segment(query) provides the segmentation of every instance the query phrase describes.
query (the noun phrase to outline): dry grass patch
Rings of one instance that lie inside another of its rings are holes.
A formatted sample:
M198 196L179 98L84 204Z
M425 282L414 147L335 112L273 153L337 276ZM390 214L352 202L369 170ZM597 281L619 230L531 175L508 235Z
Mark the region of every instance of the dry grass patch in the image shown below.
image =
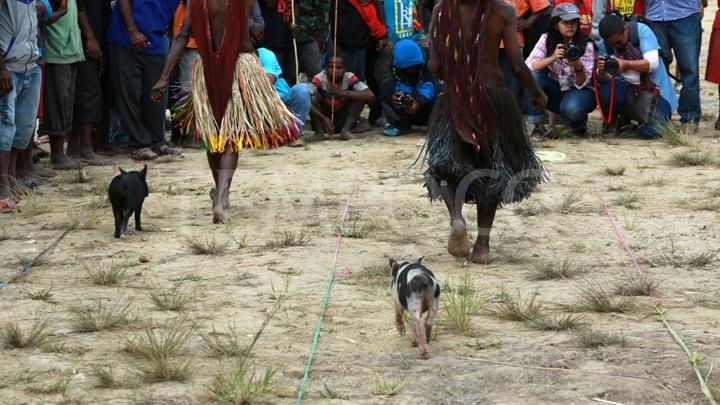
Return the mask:
M91 332L115 329L125 326L135 321L137 317L130 313L130 304L115 307L107 305L100 300L95 306L91 306L79 307L71 309L74 319L73 325L75 330L79 332Z
M620 313L628 311L632 306L632 301L629 297L623 296L619 297L615 297L603 287L599 284L595 282L586 282L576 286L580 294L580 298L576 306L578 310L601 313L616 312Z
M513 209L514 214L526 217L539 216L549 213L551 210L545 206L541 203L536 201L528 201L522 203L516 204Z
M185 326L181 320L176 320L169 323L166 328L161 331L156 330L151 327L146 328L143 334L127 340L127 351L140 357L146 362L137 368L146 382L179 381L185 381L189 377L191 368L191 359L176 358L186 354L187 350L186 345L192 334L192 329Z
M567 279L571 278L579 272L579 270L575 265L574 259L570 257L567 257L562 260L557 259L553 261L544 260L539 264L533 264L534 273L533 278L537 280L548 280Z
M260 374L256 374L255 370L249 370L245 364L244 357L241 356L236 359L236 364L233 370L218 373L214 378L209 389L215 400L223 404L242 405L256 403L268 392L277 369L270 367Z
M275 235L275 239L266 243L265 247L270 248L281 248L301 246L305 246L310 242L310 238L306 236L301 232L285 231Z
M194 302L195 298L192 294L179 288L165 289L161 287L157 287L157 288L147 293L147 295L153 303L159 310L176 311L185 311Z
M534 292L524 299L519 291L515 297L512 296L503 288L498 298L499 302L495 304L493 311L495 315L501 319L515 321L527 321L541 316L542 310L542 304L535 301L538 292Z
M16 321L7 321L0 329L0 338L6 348L27 348L36 347L42 344L47 337L46 330L48 326L48 320L44 320L34 324L29 331L24 331Z
M614 291L616 295L625 296L658 296L659 290L664 280L662 278L656 277L646 274L642 276L634 274L631 276L627 276L622 280L616 283Z
M580 330L577 334L577 339L580 345L586 348L595 348L609 346L626 346L627 342L625 338L622 334L601 331L590 328L586 328Z
M199 236L194 237L188 236L185 237L185 244L194 254L203 255L216 255L224 253L227 249L229 242L226 240L222 241L217 239L214 234L212 234L204 239Z
M206 333L199 332L199 334L203 342L206 352L209 357L236 357L244 354L247 348L241 342L241 338L235 327L228 324L226 332L217 331L214 325L212 326L212 330Z
M52 211L53 201L49 198L34 191L31 191L22 193L22 202L21 211L23 217L30 218L35 217Z
M400 393L409 383L407 380L403 379L399 380L384 379L378 380L373 388L372 393L374 395L385 397L391 397Z
M578 213L583 213L588 211L586 205L583 201L583 194L578 188L574 188L561 199L557 205L556 209L559 213L563 214Z
M531 319L526 322L528 326L534 329L548 331L561 331L575 329L585 324L582 321L583 317L576 315L562 315L551 317L542 315Z
M612 176L623 176L626 171L626 167L621 165L619 166L606 166L604 170L607 175Z
M335 233L347 238L358 239L364 239L369 237L371 233L375 232L377 229L376 225L365 223L360 213L355 210L351 210L346 223L344 226L338 226Z
M708 151L692 150L685 150L671 154L671 162L674 166L683 167L687 167L706 166L714 163L714 158Z
M121 387L122 385L116 378L111 367L110 366L92 365L90 370L90 374L97 380L96 388L103 388L108 389Z
M666 143L671 146L681 146L692 147L697 144L697 140L691 135L682 133L676 130L669 125L661 125L663 124L657 126L657 130L662 139Z
M475 315L483 308L485 301L476 288L474 280L470 276L470 272L466 270L464 276L458 285L454 288L446 284L446 293L443 297L443 308L446 315L447 322L452 330L462 333L469 331L471 318Z
M108 286L117 285L124 277L129 266L126 262L120 263L116 261L113 261L109 263L105 263L98 261L94 268L84 266L87 274L95 285Z
M611 201L616 206L620 206L624 207L628 209L636 209L640 208L639 202L640 198L638 194L634 192L625 192L620 194Z
M51 287L43 288L33 291L28 291L26 292L28 299L35 300L47 302L51 302L53 296L52 289L52 285Z

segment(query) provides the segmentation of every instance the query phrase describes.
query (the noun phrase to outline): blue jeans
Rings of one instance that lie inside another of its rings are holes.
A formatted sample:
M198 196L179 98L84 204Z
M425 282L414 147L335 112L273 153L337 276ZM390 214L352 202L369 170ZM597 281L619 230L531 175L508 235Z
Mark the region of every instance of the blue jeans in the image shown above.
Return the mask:
M311 94L306 84L300 83L293 86L290 91L282 100L289 111L293 113L300 123L299 128L298 127L301 136L311 108Z
M586 132L587 114L593 111L596 106L595 94L593 90L589 88L578 89L574 86L565 92L561 91L559 82L548 76L546 71L540 72L531 72L536 83L548 97L547 110L559 114L570 123L571 128L574 133L581 134ZM531 124L542 124L545 120L545 112L534 108L530 99L528 106L528 122Z
M680 93L678 111L682 122L692 121L699 122L701 118L701 110L699 76L699 61L702 31L700 14L698 13L681 19L672 21L652 21L658 32L665 36L674 53L679 69L683 85Z
M12 149L23 150L27 147L34 132L38 109L42 74L40 67L36 66L24 73L10 72L12 76L13 88L10 92L0 96L0 150L8 152Z
M655 114L648 124L639 126L636 131L637 135L644 139L653 139L661 137L657 131L657 125L666 125L670 118L672 112L669 102L663 98L659 96L656 106ZM615 81L615 86L612 107L613 120L616 117L624 104L628 93L628 87L626 83L622 78L616 76L612 79ZM611 82L609 81L600 86L598 90L598 94L600 102L600 107L605 117L610 113L611 94Z

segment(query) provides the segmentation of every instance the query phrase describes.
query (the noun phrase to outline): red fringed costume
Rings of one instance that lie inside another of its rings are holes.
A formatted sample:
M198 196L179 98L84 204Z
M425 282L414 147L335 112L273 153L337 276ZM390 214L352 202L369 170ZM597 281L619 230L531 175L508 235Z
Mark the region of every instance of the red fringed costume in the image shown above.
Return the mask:
M181 104L176 114L185 127L192 127L210 152L221 153L228 148L235 153L243 148L266 149L285 145L300 139L295 117L286 107L267 78L257 56L253 53L242 52L243 43L247 34L247 14L244 1L234 0L227 1L224 33L218 50L214 49L206 0L195 0L190 3L192 31L199 53L193 64L191 89Z

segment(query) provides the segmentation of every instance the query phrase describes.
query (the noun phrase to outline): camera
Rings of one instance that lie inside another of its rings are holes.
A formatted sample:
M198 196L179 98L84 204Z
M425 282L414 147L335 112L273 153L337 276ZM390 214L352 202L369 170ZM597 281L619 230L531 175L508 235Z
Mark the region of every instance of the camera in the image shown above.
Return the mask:
M405 93L401 93L400 100L401 104L404 108L408 108L412 107L414 103L414 98L410 95Z
M606 58L605 60L604 67L604 71L610 75L614 75L618 73L619 69L619 63L616 59L612 58Z
M566 47L565 48L565 58L568 60L573 62L578 60L582 57L583 53L583 52L580 48L573 44L571 44Z

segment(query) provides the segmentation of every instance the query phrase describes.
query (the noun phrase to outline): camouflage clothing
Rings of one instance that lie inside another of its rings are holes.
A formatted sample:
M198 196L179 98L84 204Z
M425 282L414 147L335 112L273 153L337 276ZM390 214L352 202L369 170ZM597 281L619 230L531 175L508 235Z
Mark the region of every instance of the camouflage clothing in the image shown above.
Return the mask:
M298 43L313 41L324 42L327 34L328 23L330 7L330 0L300 0L296 2L298 9L297 24L299 27L299 34L297 38Z

